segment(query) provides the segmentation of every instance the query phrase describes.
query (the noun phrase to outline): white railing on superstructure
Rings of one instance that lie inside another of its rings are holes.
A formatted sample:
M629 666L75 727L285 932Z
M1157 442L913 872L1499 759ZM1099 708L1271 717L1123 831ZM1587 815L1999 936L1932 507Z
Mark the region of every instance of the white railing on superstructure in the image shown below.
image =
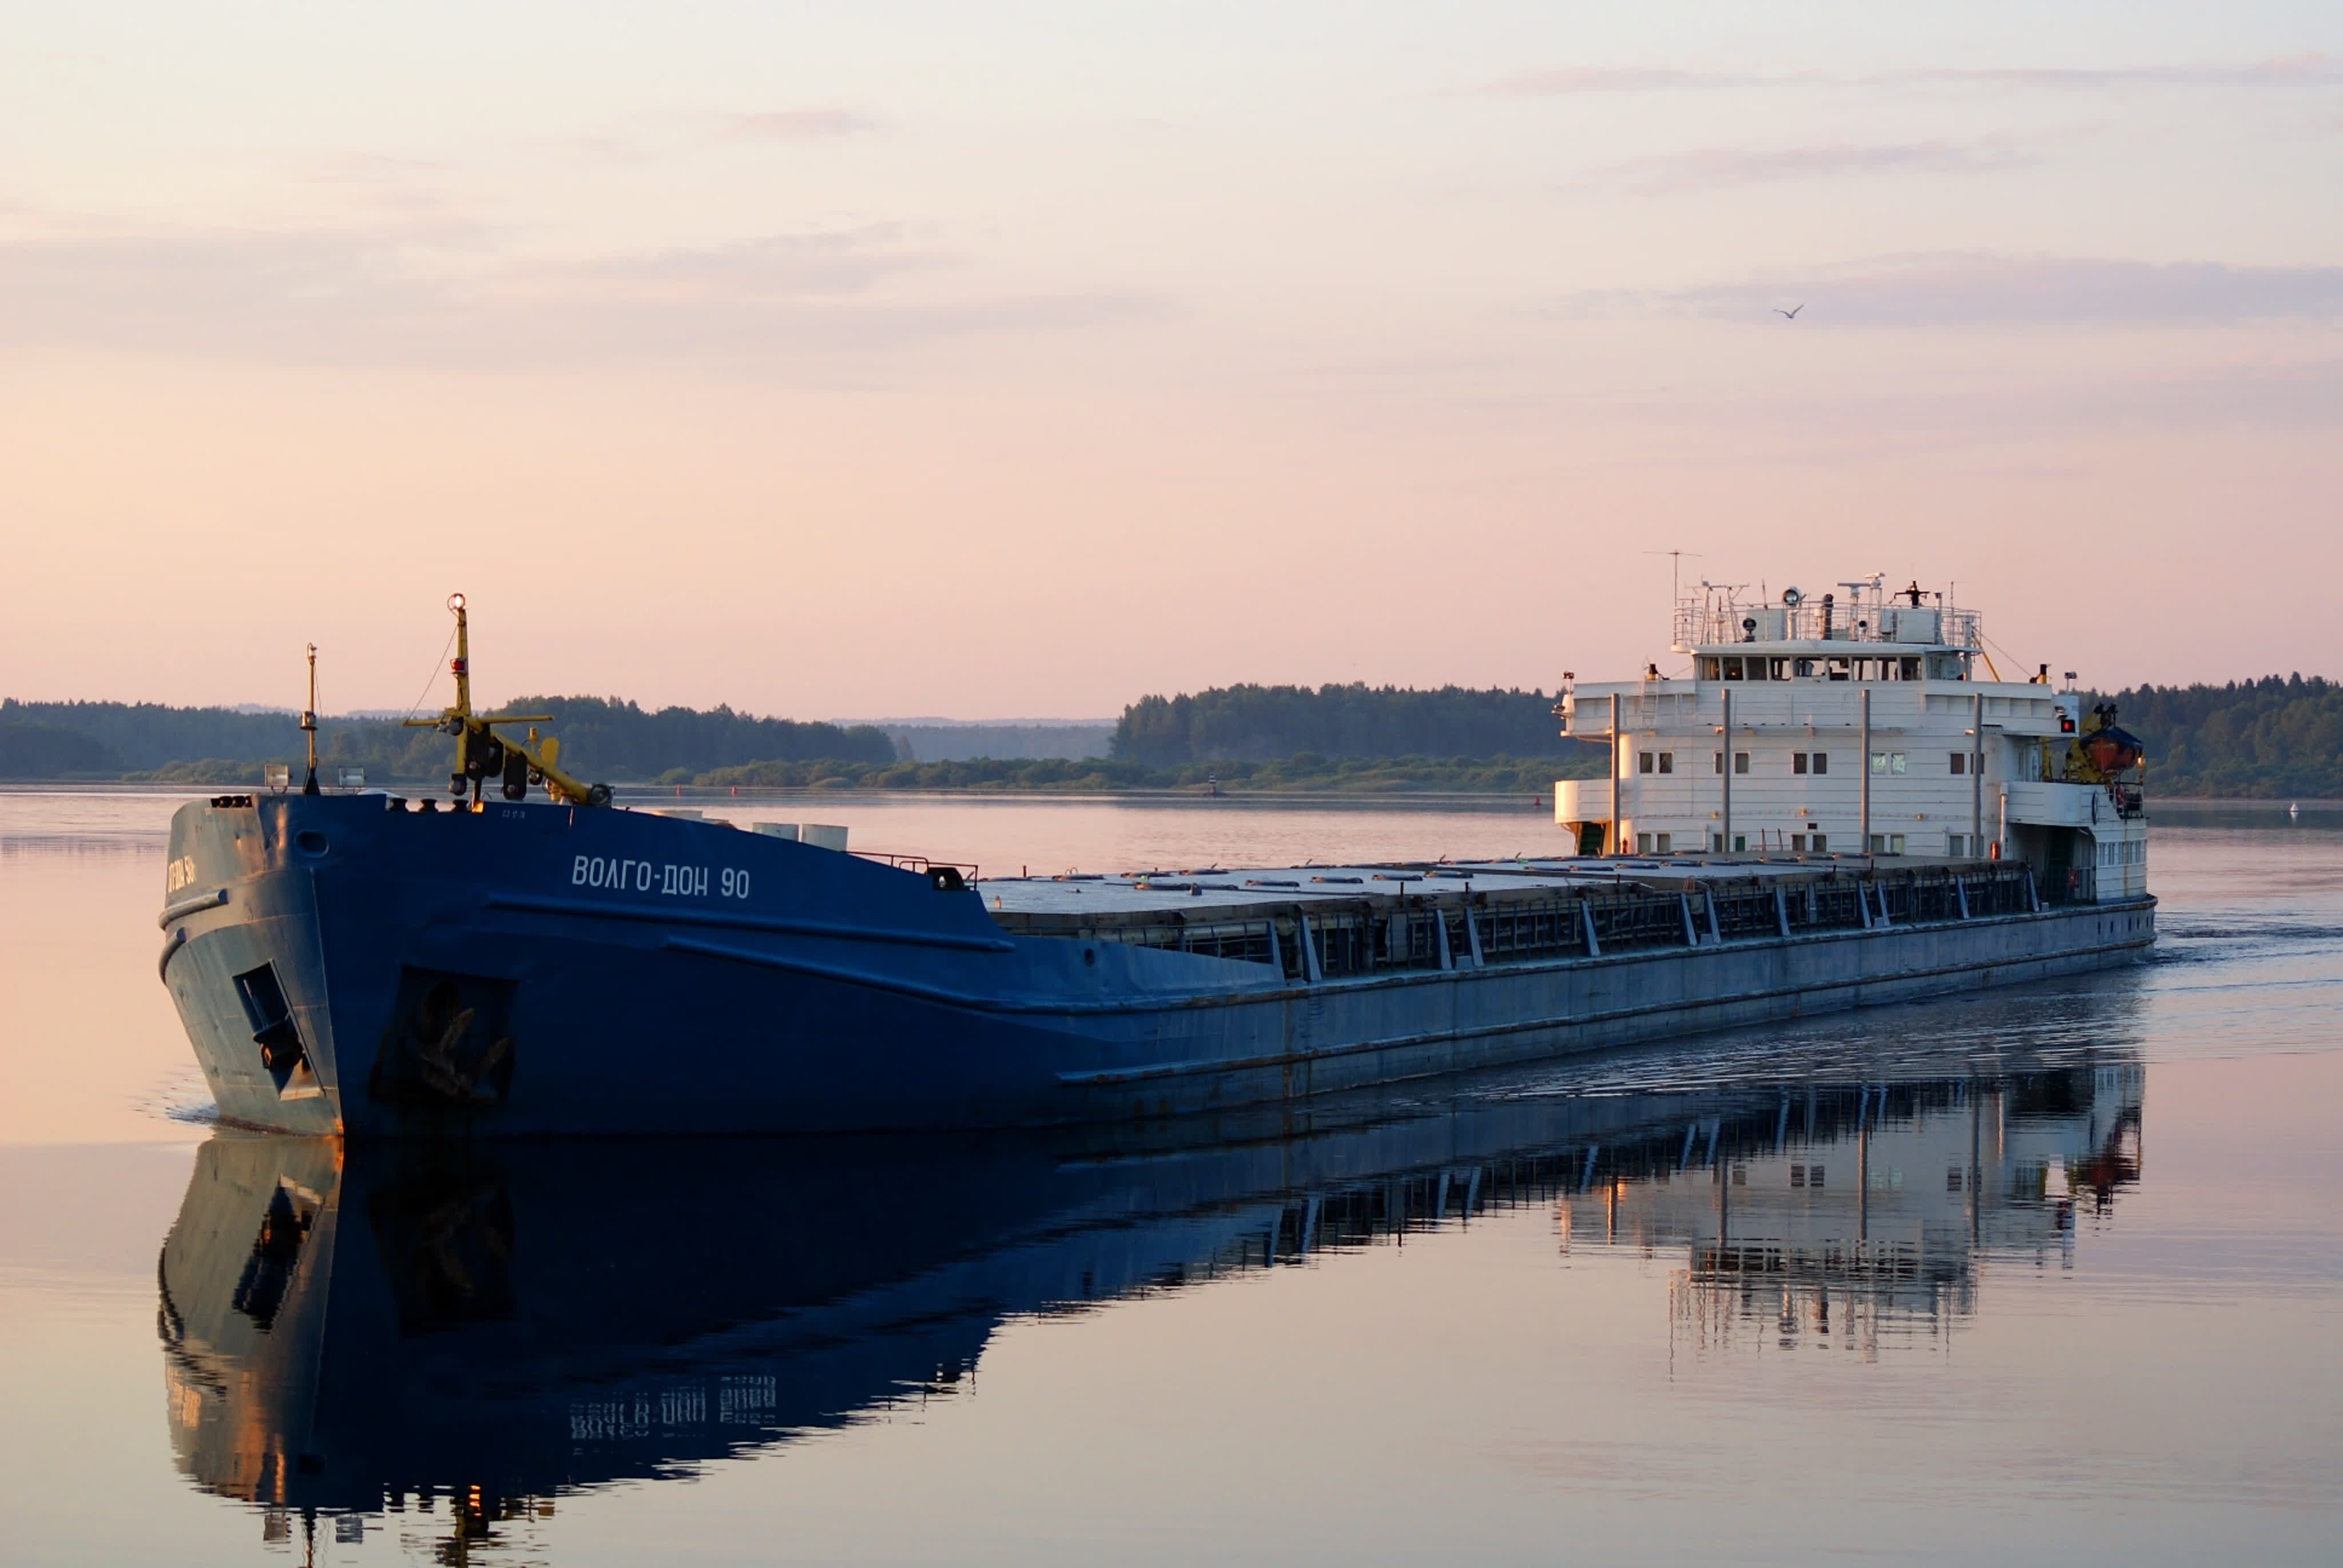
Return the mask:
M1980 614L1955 607L1944 594L1922 593L1920 604L1912 604L1907 591L1885 591L1875 582L1834 585L1834 602L1826 607L1818 592L1788 603L1789 594L1769 600L1743 600L1738 588L1703 584L1700 593L1681 597L1674 608L1672 647L1681 653L1698 647L1751 642L1832 641L1946 647L1973 650L1983 648Z

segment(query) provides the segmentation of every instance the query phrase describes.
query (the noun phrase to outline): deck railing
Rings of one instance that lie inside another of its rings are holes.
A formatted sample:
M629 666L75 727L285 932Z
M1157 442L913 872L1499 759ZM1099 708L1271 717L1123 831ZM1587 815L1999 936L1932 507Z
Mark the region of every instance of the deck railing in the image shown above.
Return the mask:
M1916 647L1935 645L1974 650L1983 648L1979 612L1932 602L1918 606L1865 598L1831 606L1827 619L1821 603L1812 598L1795 606L1742 603L1729 596L1714 594L1679 598L1673 615L1672 645L1679 649L1742 642L1823 641Z
M2093 901L2096 885L2089 867L2055 876L2037 891L2032 871L2023 865L1994 864L1694 881L1679 890L1639 884L1555 889L1471 900L1427 894L1390 900L1328 900L1264 917L1234 920L1192 918L1179 910L1129 922L1102 921L1069 930L1061 921L996 913L996 920L1020 934L1056 934L1270 965L1292 980L1360 978L1378 974L1532 962L1875 928L1937 924L2032 911L2041 904Z

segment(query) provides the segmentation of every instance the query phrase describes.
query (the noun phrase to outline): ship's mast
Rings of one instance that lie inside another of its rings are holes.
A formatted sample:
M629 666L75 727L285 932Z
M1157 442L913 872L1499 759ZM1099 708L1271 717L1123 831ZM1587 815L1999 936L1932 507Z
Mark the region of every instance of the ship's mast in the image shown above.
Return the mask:
M307 768L303 794L310 796L320 793L317 771L317 645L309 644L306 647L307 668L307 700L300 718L300 728L305 732Z
M450 667L456 684L456 699L451 713L468 719L472 713L470 696L468 659L468 634L465 596L458 592L449 596L447 605L456 618L456 652Z

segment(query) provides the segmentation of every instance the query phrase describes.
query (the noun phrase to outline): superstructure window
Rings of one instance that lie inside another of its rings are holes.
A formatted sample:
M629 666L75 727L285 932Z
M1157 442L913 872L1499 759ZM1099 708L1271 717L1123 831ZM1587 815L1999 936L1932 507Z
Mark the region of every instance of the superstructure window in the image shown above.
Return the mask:
M1820 752L1807 753L1792 753L1792 772L1796 775L1823 775L1828 772L1828 759L1826 753Z
M1637 770L1639 774L1648 775L1654 772L1654 754L1649 751L1638 753Z
M1673 752L1658 752L1658 772L1664 775L1673 773Z
M1735 774L1747 775L1750 771L1751 754L1747 752L1735 752Z
M1966 757L1964 753L1955 752L1949 755L1950 773L1954 776L1964 776L1966 771Z
M1902 855L1906 853L1906 836L1902 834L1872 834L1870 838L1870 852L1874 854Z
M1900 752L1873 752L1871 756L1871 771L1875 776L1905 775L1907 771L1907 755Z

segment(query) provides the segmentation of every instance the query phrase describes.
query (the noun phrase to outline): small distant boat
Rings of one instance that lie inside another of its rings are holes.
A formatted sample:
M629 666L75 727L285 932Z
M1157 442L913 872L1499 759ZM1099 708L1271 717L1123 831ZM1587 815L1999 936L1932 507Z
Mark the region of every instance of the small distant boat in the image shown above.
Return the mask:
M2290 820L2298 820L2299 815L2299 808L2298 803L2289 803L2288 814Z

